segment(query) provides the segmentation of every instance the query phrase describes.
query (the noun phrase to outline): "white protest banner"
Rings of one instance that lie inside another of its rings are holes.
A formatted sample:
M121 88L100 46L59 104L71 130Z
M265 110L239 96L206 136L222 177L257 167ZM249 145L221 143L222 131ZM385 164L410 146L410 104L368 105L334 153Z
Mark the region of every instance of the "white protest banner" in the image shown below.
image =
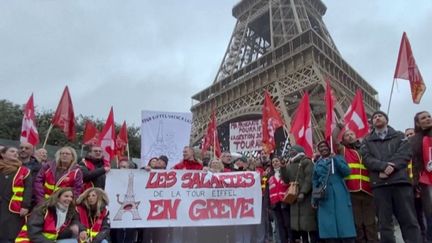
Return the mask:
M144 170L125 170L113 169L107 174L105 190L111 200L109 205L111 228L132 228L194 226L229 225L259 224L261 219L262 194L259 174L255 172L208 173L200 171L176 170L160 170L148 172Z
M142 111L141 140L141 166L147 165L149 160L154 157L158 157L161 155L166 155L169 159L167 168L171 168L182 159L182 151L184 146L189 145L192 117L191 113L166 112L154 111Z
M262 150L262 135L261 120L251 120L247 121L237 122L230 123L230 152L242 152L257 151Z

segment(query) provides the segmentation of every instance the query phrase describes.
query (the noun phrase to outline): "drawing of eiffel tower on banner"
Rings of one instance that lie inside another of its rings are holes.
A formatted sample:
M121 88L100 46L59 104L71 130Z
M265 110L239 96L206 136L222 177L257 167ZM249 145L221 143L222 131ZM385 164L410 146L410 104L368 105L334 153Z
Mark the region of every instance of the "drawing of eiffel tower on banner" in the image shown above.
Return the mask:
M312 122L315 142L323 138L325 119L325 105L323 101L326 79L330 79L332 88L337 99L336 106L336 113L339 119L348 108L357 89L362 89L366 111L369 114L380 107L377 97L377 91L372 87L342 58L333 41L322 19L327 9L322 0L243 0L234 6L232 13L237 21L227 48L214 81L210 86L196 94L192 98L194 103L191 109L193 116L191 143L198 144L204 134L212 109L212 105L216 105L219 139L224 150L229 148L229 122L256 119L260 119L263 100L264 88L272 94L273 101L281 111L283 118L288 126L302 96L306 90L310 95L312 114ZM279 129L276 133L276 141L284 141L283 132Z
M118 221L122 220L123 214L127 213L128 212L132 214L132 220L141 220L141 218L139 214L138 207L140 203L140 201L136 202L133 187L134 174L131 172L128 179L127 193L125 194L123 202L121 202L119 198L121 196L118 194L116 195L118 204L120 204L120 207L115 216L113 219L114 221Z

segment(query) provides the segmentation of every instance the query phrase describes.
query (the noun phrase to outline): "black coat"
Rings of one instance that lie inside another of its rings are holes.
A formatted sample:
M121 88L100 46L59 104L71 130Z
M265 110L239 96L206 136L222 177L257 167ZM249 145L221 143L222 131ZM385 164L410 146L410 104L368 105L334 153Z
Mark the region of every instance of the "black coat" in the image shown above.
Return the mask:
M12 191L12 187L13 179L16 173L8 174L0 173L0 239L15 239L21 229L24 222L24 218L15 213L10 212L9 207L9 203L13 195ZM24 191L22 204L22 208L31 209L32 187L32 178L30 174L24 181Z
M374 131L364 139L360 151L361 155L362 155L365 167L368 169L372 188L383 186L398 184L410 184L409 177L407 171L407 165L411 158L411 149L407 140L402 132L394 130L392 127L388 126L388 131L386 137L382 140ZM389 177L384 179L379 178L379 173L384 171L388 164L389 161L395 164L395 169Z
M95 170L90 171L84 164L82 160L79 164L83 173L83 182L85 183L92 182L94 186L95 187L103 189L105 188L105 182L106 178L103 159L101 159L85 158L86 161L91 163L95 166Z

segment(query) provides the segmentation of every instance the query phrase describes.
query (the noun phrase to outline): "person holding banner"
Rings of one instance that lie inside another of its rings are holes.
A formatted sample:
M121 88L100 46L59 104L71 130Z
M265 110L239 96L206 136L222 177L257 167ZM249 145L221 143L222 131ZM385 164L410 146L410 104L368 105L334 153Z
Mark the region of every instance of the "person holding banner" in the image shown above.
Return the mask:
M194 154L195 154L194 150L193 148L189 146L185 146L183 150L183 160L176 164L173 168L173 169L178 170L183 170L181 169L190 170L201 170L203 169L203 165L198 161L196 159Z
M294 203L290 205L290 224L293 235L293 239L306 243L315 243L317 240L316 212L311 205L312 178L314 163L305 155L303 147L294 144L288 151L289 159L287 165L281 167L281 176L286 184L297 181L299 190L297 199Z
M55 192L58 188L67 187L73 187L74 196L77 197L81 194L83 185L83 177L82 172L77 163L77 155L74 148L66 146L58 150L55 155L55 160L44 164L38 174L34 181L34 195L38 204Z
M224 166L224 172L229 172L233 171L231 157L232 159L231 153L228 151L224 151L226 152L223 152L221 156L221 160Z
M109 202L108 197L102 189L98 188L89 188L80 195L76 202L77 206L77 210L79 218L84 230L81 230L79 234L79 239L82 243L86 242L91 243L108 243L110 238L110 232L109 213L106 207Z
M18 158L17 148L13 147L9 147L5 146L0 151L0 212L0 242L12 242L17 236L24 222L24 216L28 214L31 207L32 189L32 180L29 169L23 166L21 161Z
M318 221L319 237L327 242L333 242L354 243L356 235L352 210L350 195L345 184L344 178L350 174L350 169L342 156L338 155L332 155L330 151L330 146L327 141L322 141L317 144L317 148L321 156L315 164L312 180L313 189L312 202L312 206L318 209Z

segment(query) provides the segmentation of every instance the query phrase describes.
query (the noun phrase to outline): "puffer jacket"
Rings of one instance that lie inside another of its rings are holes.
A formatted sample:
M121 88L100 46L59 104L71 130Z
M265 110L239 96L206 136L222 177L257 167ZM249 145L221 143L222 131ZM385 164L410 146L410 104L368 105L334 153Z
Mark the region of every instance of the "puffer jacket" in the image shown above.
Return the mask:
M392 127L388 126L388 131L386 137L382 140L374 131L364 139L360 151L363 158L364 165L368 169L372 188L397 184L406 184L410 185L409 177L406 169L411 157L411 149L407 140L402 132L394 130ZM388 164L389 161L395 164L393 174L392 172L388 178L379 178L379 173L384 171Z

